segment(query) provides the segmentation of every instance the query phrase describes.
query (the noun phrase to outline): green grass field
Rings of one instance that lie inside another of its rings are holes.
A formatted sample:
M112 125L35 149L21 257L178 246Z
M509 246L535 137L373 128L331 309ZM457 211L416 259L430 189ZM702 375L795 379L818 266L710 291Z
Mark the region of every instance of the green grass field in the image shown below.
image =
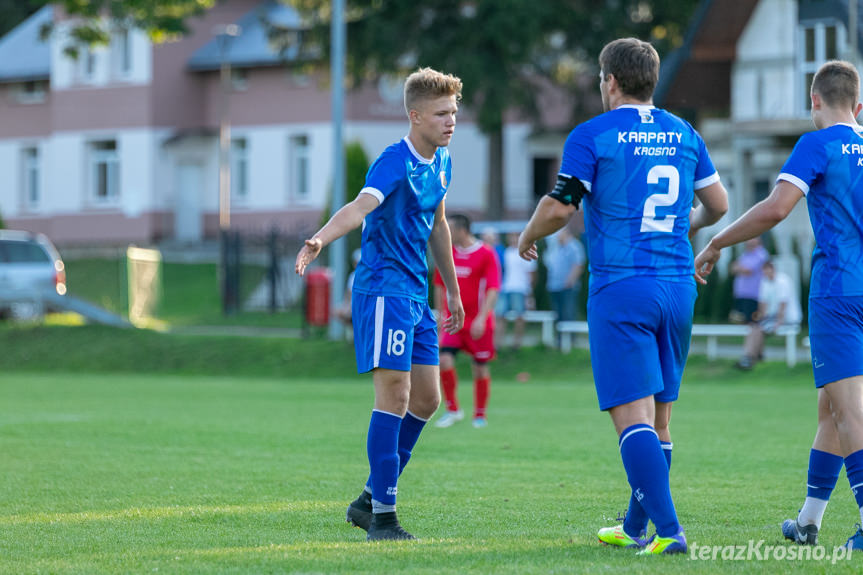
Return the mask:
M832 566L829 561L768 561L694 560L687 556L643 558L598 544L594 533L625 509L628 491L611 422L597 408L586 354L528 350L504 356L496 366L487 430L475 430L465 422L446 430L428 428L400 482L399 506L402 522L420 541L367 544L363 532L344 523L344 507L359 491L367 473L365 438L373 392L368 378L353 374L351 348L342 343L183 337L92 328L0 329L0 445L3 455L0 489L0 573L513 573L858 573L861 557ZM794 514L804 498L808 452L815 421L815 394L808 369L769 364L743 375L732 370L729 361L712 364L692 360L672 424L675 444L671 486L690 544L784 546L777 525ZM843 474L826 515L820 541L829 549L844 542L859 518ZM461 385L461 399L470 408L471 385ZM529 383L517 383L515 373L531 372Z

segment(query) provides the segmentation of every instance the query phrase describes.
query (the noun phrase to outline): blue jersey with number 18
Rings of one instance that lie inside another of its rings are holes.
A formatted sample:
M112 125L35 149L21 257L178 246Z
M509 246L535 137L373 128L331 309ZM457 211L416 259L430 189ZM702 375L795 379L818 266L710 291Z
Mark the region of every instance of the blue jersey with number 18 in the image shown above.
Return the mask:
M624 105L577 126L570 134L564 147L560 176L579 178L589 192L584 196L585 224L588 241L591 294L612 282L632 276L656 276L668 281L693 282L694 266L692 248L688 239L689 215L694 199L694 191L718 182L719 178L701 137L689 123L666 111L650 106Z
M446 193L451 179L451 161L447 148L438 148L433 158L424 158L415 150L407 136L399 142L388 147L371 166L367 174L365 187L360 191L375 196L381 204L365 217L362 232L361 257L354 275L353 291L367 295L407 297L419 302L428 302L428 268L426 258L427 245L434 223L435 212Z

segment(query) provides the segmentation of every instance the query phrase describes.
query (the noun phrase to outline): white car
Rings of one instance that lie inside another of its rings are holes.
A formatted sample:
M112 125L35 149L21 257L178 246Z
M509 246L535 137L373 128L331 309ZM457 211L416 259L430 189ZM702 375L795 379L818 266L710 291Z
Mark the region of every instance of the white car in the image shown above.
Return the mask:
M65 266L55 247L44 235L21 231L0 230L0 317L11 315L18 317L32 317L42 315L48 306L47 302L49 298L65 295L66 287Z

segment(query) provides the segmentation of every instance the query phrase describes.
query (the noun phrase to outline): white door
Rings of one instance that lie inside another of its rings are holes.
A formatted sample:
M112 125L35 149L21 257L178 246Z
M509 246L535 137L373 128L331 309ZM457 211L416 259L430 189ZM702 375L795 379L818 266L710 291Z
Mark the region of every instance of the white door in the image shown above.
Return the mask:
M203 167L201 163L187 162L180 162L177 167L177 201L175 215L175 236L178 241L189 242L199 242L202 238L202 211L201 204L203 193Z

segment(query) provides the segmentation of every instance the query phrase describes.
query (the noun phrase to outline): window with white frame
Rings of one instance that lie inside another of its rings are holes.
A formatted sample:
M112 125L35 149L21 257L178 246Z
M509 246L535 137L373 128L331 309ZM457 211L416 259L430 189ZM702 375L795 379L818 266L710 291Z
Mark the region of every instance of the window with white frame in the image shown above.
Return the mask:
M48 82L44 80L32 80L19 83L15 86L14 91L15 101L20 104L33 104L42 103L45 101L48 88Z
M88 46L82 46L78 52L77 66L78 70L78 80L83 83L89 83L95 81L96 65L96 55L93 50Z
M295 201L301 203L307 201L309 196L309 174L310 152L310 144L308 135L302 134L291 136L289 147L289 172L288 176L290 197Z
M32 146L28 146L21 149L21 192L22 202L25 208L34 209L39 206L41 199L41 194L40 177L41 167L40 156L38 147Z
M89 148L89 188L92 201L97 204L107 204L116 201L120 196L119 163L119 154L116 140L90 141Z
M799 61L800 79L799 93L802 97L801 104L798 109L807 113L811 108L810 90L814 76L820 66L827 61L840 58L840 48L845 42L845 29L840 23L834 20L826 20L824 21L803 23L800 30L801 34Z
M231 189L233 199L242 201L248 198L248 143L246 138L234 138L231 142Z
M132 68L132 44L130 31L126 28L117 28L112 35L111 46L111 63L113 76L119 78L126 78L131 74Z

